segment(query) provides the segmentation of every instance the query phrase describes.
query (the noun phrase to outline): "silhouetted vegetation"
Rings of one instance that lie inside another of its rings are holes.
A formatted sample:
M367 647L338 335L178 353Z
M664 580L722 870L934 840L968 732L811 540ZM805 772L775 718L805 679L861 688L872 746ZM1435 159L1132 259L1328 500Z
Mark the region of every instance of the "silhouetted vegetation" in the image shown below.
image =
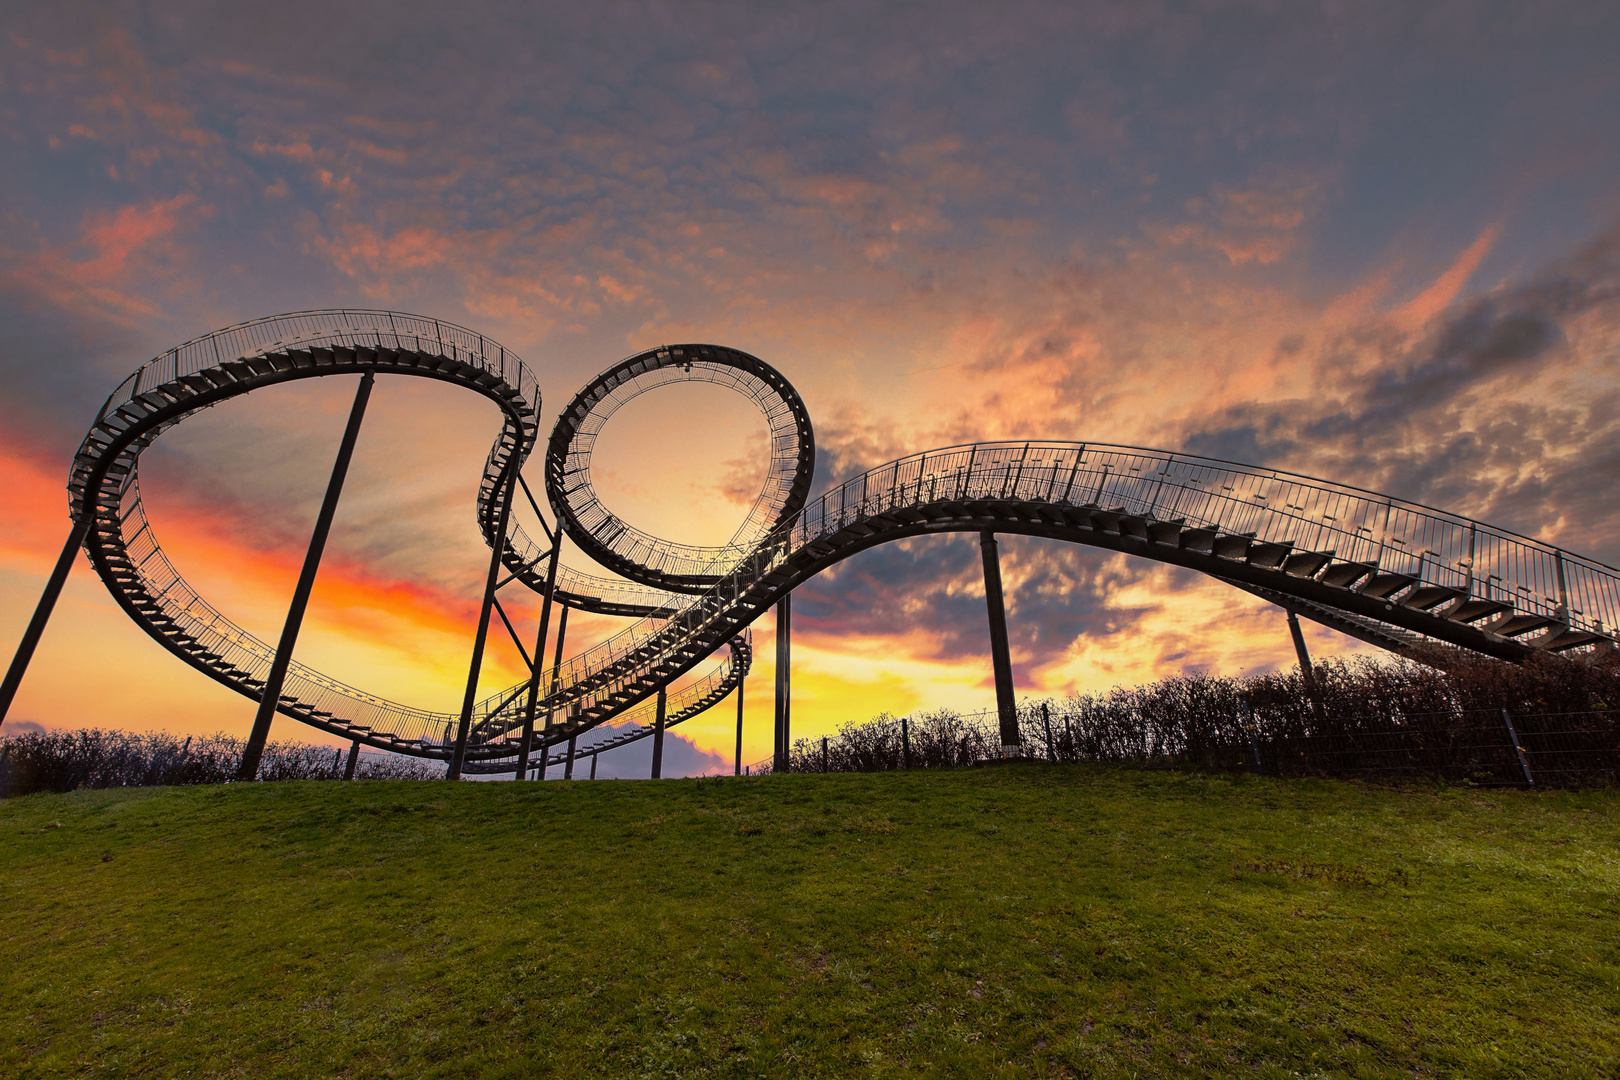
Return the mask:
M1019 708L1020 755L1038 759L1258 771L1271 774L1425 774L1490 783L1525 783L1527 767L1537 783L1614 782L1620 773L1620 661L1613 653L1580 659L1545 657L1517 665L1450 651L1435 653L1436 667L1404 660L1357 658L1315 664L1311 681L1298 670L1234 677L1192 673L1107 692L1025 703ZM964 766L1003 756L995 712L965 714L941 708L898 720L888 714L843 728L837 738L798 740L792 752L792 770L845 772Z
M0 737L0 797L44 791L64 792L78 789L166 785L222 784L235 778L241 759L243 741L226 735L181 738L163 733L138 734L94 729L70 731L27 732ZM260 762L261 781L341 779L347 751L290 742L268 743ZM356 779L442 779L443 764L389 755L362 754L357 762Z

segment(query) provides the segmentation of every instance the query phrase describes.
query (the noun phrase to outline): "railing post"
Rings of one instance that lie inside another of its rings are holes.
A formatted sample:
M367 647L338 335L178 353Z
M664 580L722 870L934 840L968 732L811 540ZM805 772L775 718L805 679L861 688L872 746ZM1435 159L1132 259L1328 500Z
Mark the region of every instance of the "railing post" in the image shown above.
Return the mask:
M774 709L775 737L773 772L784 773L790 771L791 642L791 593L783 596L777 605L776 638L775 704Z
M476 701L477 688L495 591L501 565L501 555L506 545L506 538L514 492L517 486L518 461L515 447L508 464L511 475L507 477L497 522L480 615L453 755L447 779L454 781L460 779L470 727L472 711Z
M360 746L358 738L351 743L343 777L344 781L352 781L354 778Z
M240 762L237 780L255 780L274 716L279 706L286 677L352 455L374 380L374 372L368 370L361 379L311 538L278 646L264 685L253 725Z
M1501 710L1501 715L1513 745L1517 753L1526 785L1533 787L1534 782L1526 750L1522 745L1512 722L1508 711L1504 706Z
M87 535L93 513L88 504L91 495L87 492L79 517L73 523L69 536L55 565L0 688L0 724L4 721L51 614L72 568L75 558Z
M1000 734L1003 758L1017 755L1008 753L1008 748L1018 748L1021 744L1015 700L997 543L993 531L985 530L980 533L981 548Z
M656 714L653 753L651 771L651 778L656 780L661 778L666 716L666 691L665 687L660 687L657 694Z

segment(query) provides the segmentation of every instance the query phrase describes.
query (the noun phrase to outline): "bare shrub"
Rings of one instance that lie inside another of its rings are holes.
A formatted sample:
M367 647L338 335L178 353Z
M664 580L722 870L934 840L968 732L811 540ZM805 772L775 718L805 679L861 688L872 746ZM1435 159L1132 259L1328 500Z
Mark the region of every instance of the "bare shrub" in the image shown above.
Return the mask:
M1511 712L1519 744L1544 776L1589 781L1620 778L1620 657L1613 652L1575 658L1547 656L1512 664L1456 650L1435 649L1429 665L1402 659L1359 657L1315 663L1310 681L1297 669L1240 677L1186 673L1147 684L1024 704L1019 711L1020 755L1045 760L1345 774L1418 771L1503 782L1522 779L1524 768L1501 713ZM899 720L885 713L866 723L845 725L834 739L796 741L789 760L793 771L882 771L905 767L903 742L909 732L910 768L951 768L997 758L1003 753L995 711L968 715L940 708Z
M162 733L139 734L98 729L32 732L0 737L0 796L22 795L38 791L70 791L80 788L227 783L235 777L240 764L244 741L224 734L182 738ZM346 750L290 742L268 743L260 762L259 779L264 781L341 779ZM389 755L364 755L357 762L356 779L438 779L443 777L443 764Z

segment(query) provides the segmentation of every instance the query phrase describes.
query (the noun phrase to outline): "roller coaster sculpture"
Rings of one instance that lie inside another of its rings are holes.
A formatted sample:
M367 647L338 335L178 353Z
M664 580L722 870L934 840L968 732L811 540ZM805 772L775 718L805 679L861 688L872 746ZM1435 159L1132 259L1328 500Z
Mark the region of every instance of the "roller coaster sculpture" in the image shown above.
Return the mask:
M987 442L926 451L854 475L811 500L815 442L809 414L791 384L769 364L738 350L706 344L663 346L633 355L597 375L563 408L546 444L543 469L551 526L521 473L537 444L540 395L534 375L516 356L476 332L432 318L382 311L339 310L290 314L240 324L188 342L142 365L111 393L74 458L68 485L73 530L0 691L1 720L81 546L118 603L157 642L205 674L261 704L253 736L261 744L274 712L375 749L449 761L451 772L513 772L572 759L580 734L614 719L615 735L586 749L593 754L660 732L738 692L752 660L749 625L817 573L876 544L930 533L973 532L983 539L1003 744L1017 745L1017 727L1005 724L1012 705L993 539L996 532L1048 537L1198 570L1362 640L1412 656L1440 643L1514 661L1533 654L1613 649L1620 620L1620 570L1537 541L1442 511L1340 484L1176 452L1070 441ZM353 688L291 660L292 646L372 380L378 375L412 375L460 385L492 400L503 415L476 497L477 524L492 552L463 709L456 715L415 708ZM191 589L157 542L138 489L139 454L167 430L200 410L263 386L333 375L361 375L360 391L282 642L274 647L233 623ZM613 514L590 483L594 441L617 409L642 393L687 380L729 387L761 407L772 445L765 485L732 541L716 548L685 545L649 535ZM529 679L478 701L476 687L492 610L506 627L530 671ZM623 631L564 660L563 641L569 609L630 617ZM539 639L530 655L497 594L515 583L541 596ZM618 579L584 574L559 562L564 536ZM544 536L531 538L511 517L519 489L533 506ZM543 654L554 605L562 611L549 675ZM667 688L723 650L726 655L674 693Z

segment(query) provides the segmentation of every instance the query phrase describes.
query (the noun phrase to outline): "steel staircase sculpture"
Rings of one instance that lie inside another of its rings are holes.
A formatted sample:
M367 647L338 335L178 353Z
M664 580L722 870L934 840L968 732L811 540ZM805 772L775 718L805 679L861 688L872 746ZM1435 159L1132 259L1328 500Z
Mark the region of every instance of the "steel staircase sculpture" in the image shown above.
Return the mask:
M724 649L713 671L669 695L666 728L698 714L734 691L752 662L749 626L783 596L827 567L878 544L927 533L990 531L1056 539L1198 570L1379 646L1408 654L1437 642L1503 658L1614 647L1620 616L1620 571L1525 537L1417 504L1331 482L1184 454L1096 443L1025 441L969 444L912 455L849 478L810 500L815 443L808 412L788 381L757 357L719 346L683 345L647 350L604 370L565 406L545 448L546 497L562 535L625 581L559 567L550 593L555 604L636 619L624 631L478 703L466 751L469 771L509 770L516 751L523 693L534 681L538 710L549 718L540 743L552 749L611 719L632 722L593 752L647 736L650 699ZM257 320L196 339L143 365L111 394L74 459L69 485L71 514L88 529L82 546L120 606L161 645L216 680L257 701L276 650L227 619L190 588L159 546L139 494L138 457L159 435L201 409L270 384L338 374L407 374L457 384L493 400L503 414L476 499L478 525L512 580L544 595L555 536L537 540L512 523L500 536L501 490L538 445L539 392L533 375L517 357L475 332L438 320L390 312L332 310ZM606 508L589 481L595 439L615 410L641 393L686 380L733 388L759 405L771 430L771 459L764 488L732 542L715 548L680 545L638 531ZM294 662L277 711L330 733L398 753L448 759L454 717L368 694Z

